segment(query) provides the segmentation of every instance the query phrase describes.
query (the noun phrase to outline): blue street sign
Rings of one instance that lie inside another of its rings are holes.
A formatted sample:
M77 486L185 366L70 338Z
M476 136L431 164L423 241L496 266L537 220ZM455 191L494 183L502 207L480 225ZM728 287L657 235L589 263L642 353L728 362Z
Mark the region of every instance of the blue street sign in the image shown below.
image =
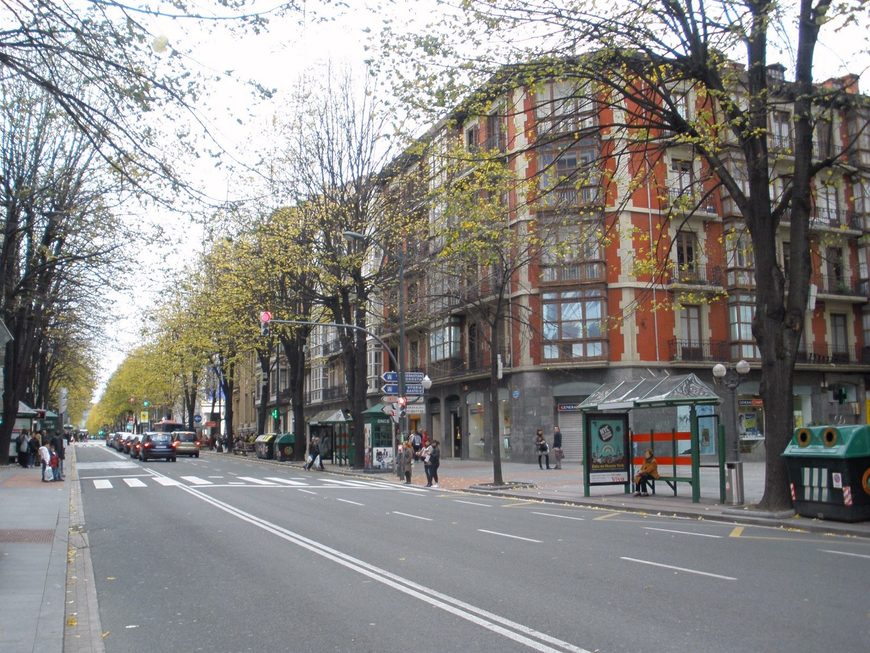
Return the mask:
M202 419L201 415L197 414L193 417L195 423L199 423L203 420Z
M424 390L422 384L407 384L405 388L405 395L424 395ZM398 384L394 383L383 384L381 390L386 395L397 395L399 391Z
M425 375L422 371L406 371L403 376L406 384L417 384L421 383ZM394 371L387 371L382 374L382 380L387 383L398 383L398 372Z

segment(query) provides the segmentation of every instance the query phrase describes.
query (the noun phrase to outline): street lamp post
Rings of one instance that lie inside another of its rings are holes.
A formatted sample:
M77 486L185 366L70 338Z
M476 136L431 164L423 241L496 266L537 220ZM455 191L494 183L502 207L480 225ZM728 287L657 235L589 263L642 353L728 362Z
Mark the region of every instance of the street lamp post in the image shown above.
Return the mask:
M737 389L745 379L750 370L750 364L742 358L731 370L719 362L711 370L717 383L724 384L730 393L729 421L731 429L730 449L732 456L732 461L736 462L740 460L739 443L739 435L737 425L738 417L736 393Z
M398 338L397 383L398 397L406 399L405 362L405 315L404 292L404 277L405 259L404 246L397 258L398 262ZM400 410L398 426L401 438L407 433L407 410L404 408ZM366 242L366 235L348 230L341 233L348 242L353 241ZM380 248L386 253L386 249L381 243Z

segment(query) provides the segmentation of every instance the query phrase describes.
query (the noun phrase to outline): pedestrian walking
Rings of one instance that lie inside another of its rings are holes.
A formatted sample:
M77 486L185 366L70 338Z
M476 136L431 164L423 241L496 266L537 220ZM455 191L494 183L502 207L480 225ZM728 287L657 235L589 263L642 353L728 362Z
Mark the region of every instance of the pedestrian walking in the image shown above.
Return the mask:
M50 469L51 453L47 444L43 443L38 449L41 465L42 482L48 482L54 479L50 476L51 467ZM46 474L48 470L49 474Z
M425 444L419 453L423 461L426 478L427 482L426 487L432 487L433 481L432 477L431 462L432 444Z
M553 441L554 465L554 469L562 469L561 461L565 457L562 448L562 436L559 425L555 425L554 428L552 443Z
M660 477L657 471L657 462L651 449L647 449L644 454L644 462L638 472L634 477L635 491L634 496L649 496L647 483Z
M403 443L400 438L397 444L394 460L395 469L397 476L400 481L404 479L404 467L403 460L404 448Z
M317 436L313 436L309 445L309 454L307 464L303 467L307 472L313 466L317 465L320 471L324 471L324 468L321 457L321 453L319 444L321 439Z
M433 440L431 445L430 462L430 470L432 481L432 488L438 488L439 486L438 469L440 465L440 444L437 440Z
M537 429L534 445L538 455L538 461L540 469L544 469L542 460L546 462L546 469L550 470L549 457L549 447L544 437L542 429Z
M422 435L416 430L411 433L410 438L410 442L412 446L414 455L414 460L420 460L420 452L422 448Z
M414 458L414 451L411 442L406 441L403 446L402 459L402 468L404 476L404 484L411 484L412 473Z

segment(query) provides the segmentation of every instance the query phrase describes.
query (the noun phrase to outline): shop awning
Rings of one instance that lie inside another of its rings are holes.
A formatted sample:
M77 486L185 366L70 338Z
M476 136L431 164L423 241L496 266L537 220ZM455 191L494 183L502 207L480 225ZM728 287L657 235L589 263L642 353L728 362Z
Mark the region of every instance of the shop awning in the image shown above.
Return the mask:
M309 424L314 425L324 424L343 423L350 421L341 409L333 409L321 411L316 414L309 420Z
M580 411L627 410L640 407L715 404L720 403L720 397L694 374L658 377L609 383L602 385L580 404Z
M376 404L361 413L364 415L369 414L369 415L373 414L384 415L385 403L376 403Z

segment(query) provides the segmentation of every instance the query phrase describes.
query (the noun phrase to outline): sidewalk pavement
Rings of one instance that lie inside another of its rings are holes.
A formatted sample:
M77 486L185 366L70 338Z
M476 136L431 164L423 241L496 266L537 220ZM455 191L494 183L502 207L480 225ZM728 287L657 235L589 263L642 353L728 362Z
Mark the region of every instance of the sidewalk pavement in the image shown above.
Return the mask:
M0 646L3 653L103 652L96 595L73 447L67 449L66 482L41 483L39 468L24 469L16 465L0 466ZM444 459L439 470L440 490L465 491L524 500L586 506L603 510L679 516L870 538L870 521L853 524L794 516L778 516L744 507L719 504L718 471L704 468L701 477L701 503L692 503L690 487L679 483L677 497L664 482L657 483L657 495L644 498L625 494L621 486L594 486L590 497L583 497L582 468L578 463L564 463L561 470L539 470L536 465L513 462L502 462L504 488L494 488L492 462ZM762 463L744 463L745 498L748 507L762 497L764 472ZM327 464L327 472L401 482L393 473L369 473ZM302 463L283 463L248 457L249 461L299 470L299 474L320 474L301 470ZM413 485L425 485L422 465L414 465ZM205 452L209 456L229 455Z
M0 607L0 651L7 653L69 653L100 652L104 650L100 634L95 590L80 499L80 488L75 470L75 446L66 448L65 481L42 483L39 467L28 469L15 465L0 466Z

